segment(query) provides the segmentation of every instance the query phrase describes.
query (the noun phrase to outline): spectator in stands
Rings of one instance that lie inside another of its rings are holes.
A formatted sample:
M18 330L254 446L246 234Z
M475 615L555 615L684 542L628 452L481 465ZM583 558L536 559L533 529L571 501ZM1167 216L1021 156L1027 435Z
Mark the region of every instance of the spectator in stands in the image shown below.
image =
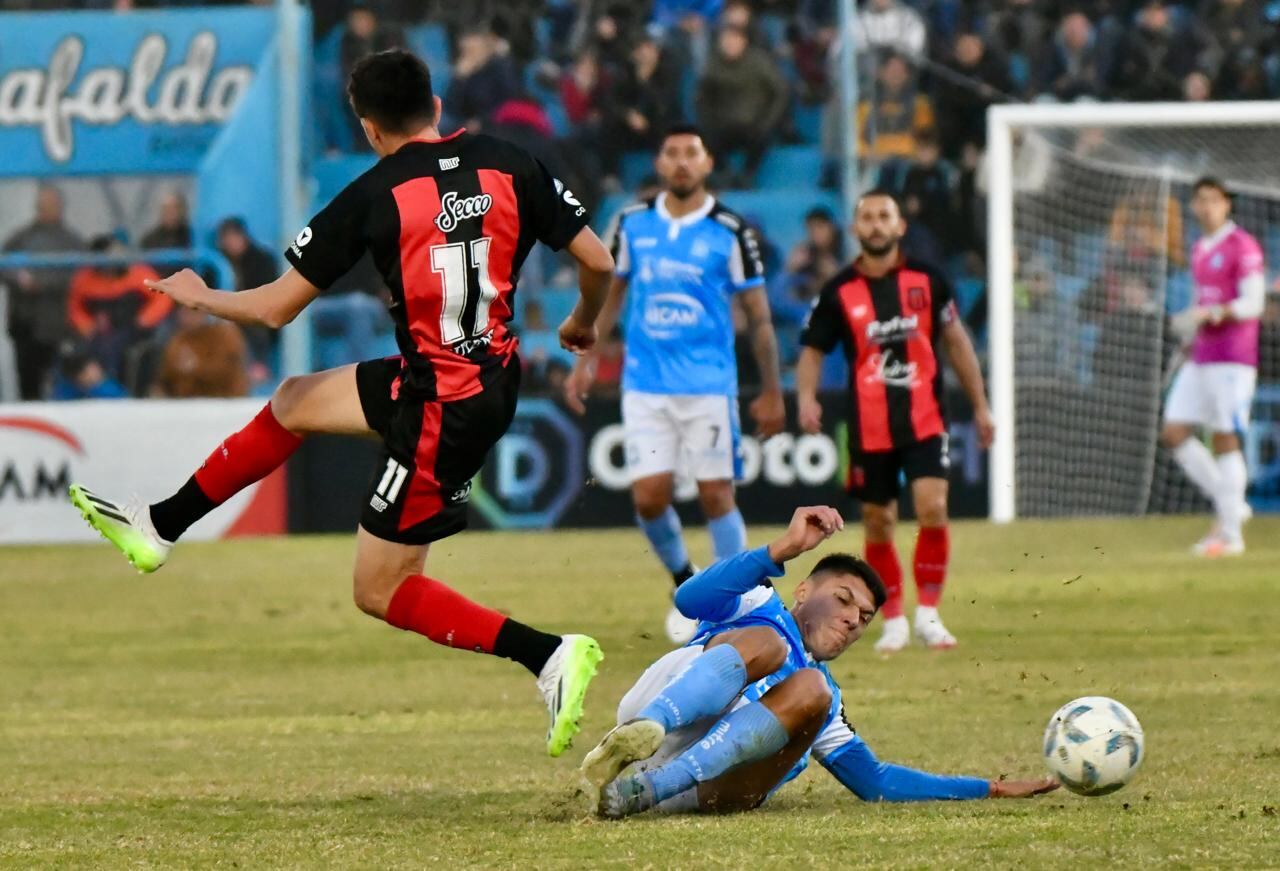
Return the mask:
M787 84L772 57L763 49L750 45L745 31L734 27L725 27L719 32L716 51L698 84L697 99L698 115L709 149L719 163L719 171L724 174L729 153L740 149L745 152L744 169L730 180L740 186L749 187L787 108L789 96Z
M1163 217L1158 199L1152 192L1136 191L1123 197L1112 212L1108 233L1108 243L1118 263L1142 264L1167 261L1174 267L1184 267L1182 212L1177 200L1170 196L1165 199Z
M60 348L54 373L50 398L57 401L88 399L107 399L126 398L130 395L120 383L109 375L87 344L73 340L65 340Z
M594 52L588 49L580 54L569 69L562 76L560 82L560 96L568 121L580 132L582 128L598 128L605 96L608 91L608 80L602 73L601 66Z
M1265 61L1257 51L1251 48L1244 48L1227 57L1222 65L1215 90L1219 93L1222 99L1235 100L1258 100L1267 99L1272 96L1270 83ZM1273 56L1272 61L1280 61L1280 57Z
M153 395L174 398L213 397L234 397L247 395L249 386L249 355L246 341L239 327L231 322L215 319L193 309L179 306L176 317L177 328L163 349L158 373L151 391Z
M696 76L701 76L708 62L709 46L709 35L713 25L720 17L724 4L723 0L654 0L650 29L660 36L665 46L673 55L679 68L692 70Z
M901 175L899 183L890 187L897 192L908 227L903 244L912 255L940 265L946 250L953 250L957 244L953 238L955 225L955 210L953 204L953 179L951 167L942 160L938 139L932 131L923 131L917 136L914 159Z
M1014 68L1021 70L1021 76L1014 76L1016 89L1023 90L1036 82L1026 80L1033 68L1041 64L1052 29L1052 24L1041 3L1036 0L997 0L989 4L993 11L985 17L985 33L986 41L991 50L1008 59L1011 64L1011 75Z
M156 225L142 237L141 247L145 249L190 248L192 243L192 235L186 198L178 191L170 191L161 198L159 205L159 219Z
M155 270L145 263L85 266L76 272L71 281L67 313L71 325L109 375L127 383L134 382L133 370L145 345L173 311L173 302L167 295L153 292L145 286L144 281L160 279ZM119 235L103 235L94 239L90 246L92 252L120 259L129 253Z
M767 50L771 49L768 39L748 0L729 0L725 4L718 23L721 28L730 27L741 29L747 34L749 43Z
M1181 24L1175 21L1167 4L1159 0L1149 0L1143 6L1133 27L1122 42L1111 80L1113 97L1131 100L1176 100L1181 96L1183 79L1193 70L1200 69L1211 76L1217 73L1222 53L1210 33L1193 20Z
M1051 43L1047 47L1039 72L1037 90L1064 102L1084 98L1099 98L1105 95L1106 84L1112 72L1114 49L1110 37L1100 33L1083 13L1078 11L1068 13L1061 21Z
M1256 51L1262 46L1269 29L1260 4L1257 0L1202 0L1199 6L1198 17L1223 51L1229 56L1248 51Z
M46 377L55 358L59 344L67 335L67 298L71 269L16 269L0 278L9 287L8 322L17 361L19 391L22 399L33 400L42 397ZM63 197L55 186L44 184L37 189L34 221L7 239L3 249L7 253L48 254L83 251L85 242L65 225Z
M217 229L217 248L230 263L234 274L234 290L238 291L263 285L274 280L279 273L275 257L263 248L253 242L243 219L238 217L227 217L220 222ZM267 366L277 339L277 332L266 327L247 327L245 332L257 369L255 373L255 381L263 375L263 367Z
M1190 102L1208 102L1212 97L1212 85L1208 76L1199 71L1193 71L1186 76L1183 83L1183 90L1182 94L1185 101Z
M859 103L857 117L861 155L878 159L909 159L914 154L916 133L933 128L935 124L934 111L929 97L919 91L905 60L897 54L889 54L882 63L874 96Z
M867 0L858 13L855 25L855 42L859 55L867 53L875 60L885 53L901 54L911 57L923 57L926 48L927 32L924 20L914 9L898 0Z
M1013 88L1006 61L989 51L980 36L976 32L964 31L956 37L949 67L965 79L960 80L938 76L935 91L940 139L945 147L945 156L952 161L958 159L965 145L972 143L985 149L986 137L986 110L991 105L1006 99Z
M805 216L805 238L793 246L786 259L784 266L768 284L770 307L783 364L793 363L799 351L799 333L822 287L844 264L844 237L834 215L824 207L814 207Z
M346 17L346 26L342 35L339 52L342 69L342 81L346 81L356 62L367 55L392 48L405 48L407 44L404 32L400 27L381 22L369 0L350 0ZM352 130L352 141L357 151L366 152L371 149L354 113L346 112L344 116Z
M650 150L656 147L659 137L672 120L675 101L674 90L657 41L650 37L643 37L630 50L629 64L617 77L603 103L602 140L601 158L606 176L606 187L615 190L620 188L617 182L620 156L627 151Z
M1033 259L1020 269L1015 282L1016 317L1016 367L1019 378L1069 380L1074 378L1078 366L1079 334L1076 311L1056 290L1052 273L1044 262Z
M505 54L504 46L492 32L480 28L463 34L459 39L453 77L444 100L444 108L454 122L475 132L479 132L495 110L521 92L519 75L510 57Z

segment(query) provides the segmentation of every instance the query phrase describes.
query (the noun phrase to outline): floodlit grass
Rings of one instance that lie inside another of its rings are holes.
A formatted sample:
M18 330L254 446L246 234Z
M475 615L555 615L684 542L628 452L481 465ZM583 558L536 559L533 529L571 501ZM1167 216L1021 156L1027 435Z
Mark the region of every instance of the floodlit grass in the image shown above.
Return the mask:
M1280 666L1276 598L1280 577L1280 521L1255 519L1246 557L1212 564L1185 556L1202 520L1152 520L956 525L945 615L962 646L941 655L914 648L890 660L878 659L866 639L835 664L852 721L882 758L953 773L1039 775L1041 729L1058 705L1081 694L1112 694L1133 709L1147 729L1147 760L1135 783L1111 797L1086 799L1060 792L1036 800L903 806L860 804L816 765L759 812L727 818L638 818L621 824L595 821L578 789L574 766L611 722L614 704L646 664L668 649L661 632L667 583L636 532L467 534L437 545L428 569L472 596L542 628L593 633L607 652L578 745L558 761L543 755L544 713L528 675L511 663L439 648L359 615L349 600L349 536L183 545L160 574L140 578L107 546L0 549L0 865L8 867L482 867L486 868L707 867L1062 867L1076 863L1187 867L1280 867ZM850 532L836 544L854 549L860 541ZM695 554L705 558L704 536L696 531ZM817 557L797 563L792 581Z

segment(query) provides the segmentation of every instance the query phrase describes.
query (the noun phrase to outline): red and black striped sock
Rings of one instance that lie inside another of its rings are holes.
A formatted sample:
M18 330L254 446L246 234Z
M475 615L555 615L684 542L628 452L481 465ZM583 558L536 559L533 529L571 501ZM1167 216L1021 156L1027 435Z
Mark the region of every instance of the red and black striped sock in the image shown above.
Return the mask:
M439 581L420 575L411 575L403 581L393 595L385 616L386 622L395 627L422 635L440 645L500 656L519 662L536 676L561 642L561 637L541 632L474 602Z
M152 522L158 534L167 541L175 541L194 523L242 489L263 478L285 462L301 443L302 438L279 423L268 403L245 427L225 439L209 456L195 473L174 496L152 505L150 510Z
M884 618L888 619L903 616L902 571L895 545L891 542L868 542L865 547L865 559L879 575L884 584L887 595L886 602L881 611Z

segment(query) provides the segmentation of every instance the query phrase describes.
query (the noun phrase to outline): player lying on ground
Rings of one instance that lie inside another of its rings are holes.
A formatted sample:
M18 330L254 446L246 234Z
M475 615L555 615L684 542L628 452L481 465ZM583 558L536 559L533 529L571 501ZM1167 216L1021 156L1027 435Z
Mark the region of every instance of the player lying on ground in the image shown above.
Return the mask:
M1195 182L1191 206L1203 233L1192 249L1192 270L1196 291L1196 303L1173 318L1174 331L1190 349L1190 358L1178 368L1166 400L1162 439L1188 478L1213 502L1216 520L1209 534L1194 546L1193 553L1208 557L1239 555L1245 550L1242 528L1252 513L1245 497L1248 475L1240 439L1248 424L1257 375L1259 330L1266 294L1262 249L1256 239L1231 220L1232 201L1223 183L1207 176ZM1199 426L1211 433L1213 452L1194 436Z
M1007 781L937 775L880 762L847 722L839 688L826 666L860 637L886 599L884 585L866 562L845 553L825 556L795 590L795 605L789 612L768 579L784 575L782 564L816 547L844 526L838 511L828 507L798 508L785 534L769 545L720 561L687 581L677 593L677 604L686 615L701 620L698 636L685 647L666 654L647 670L619 704L618 725L584 758L583 773L600 791L598 812L614 819L656 808L669 812L726 812L753 809L806 768L810 752L844 785L864 800L904 801L1030 796L1055 789L1054 780ZM641 764L625 775L621 772L634 761Z
M430 544L464 529L471 480L514 416L521 367L510 330L516 275L535 241L568 250L579 263L580 302L559 329L562 345L579 353L592 347L613 266L612 256L589 228L585 208L529 154L503 141L460 131L442 139L437 127L440 110L425 63L405 51L393 50L365 57L351 72L347 93L379 162L345 189L301 231L286 255L293 268L268 285L233 294L211 289L189 269L150 285L176 302L235 322L281 327L369 252L393 296L391 308L402 358L380 359L284 380L258 417L222 443L176 494L154 505L118 504L74 484L70 497L91 524L144 573L161 567L178 538L198 519L284 463L310 433L380 436L385 450L374 471L357 534L354 597L359 609L400 629L416 632L439 644L510 658L532 671L552 717L547 752L559 756L577 730L586 688L602 655L595 641L585 636L546 634L475 603L423 573Z

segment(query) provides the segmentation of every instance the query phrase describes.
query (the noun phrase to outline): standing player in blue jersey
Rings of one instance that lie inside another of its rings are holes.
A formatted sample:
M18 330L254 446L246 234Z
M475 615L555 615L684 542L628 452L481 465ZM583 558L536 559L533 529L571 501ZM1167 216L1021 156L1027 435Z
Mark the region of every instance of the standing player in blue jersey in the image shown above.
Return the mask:
M753 809L806 768L810 754L859 798L873 802L1032 796L1057 787L1052 779L1018 781L937 775L879 761L847 721L840 690L826 666L861 636L886 598L886 590L872 567L854 556L836 553L824 557L795 589L795 606L788 611L769 580L784 575L783 563L812 550L844 526L840 513L829 507L797 508L788 530L771 544L718 562L680 586L675 601L684 614L701 619L695 639L652 664L618 705L617 726L584 758L582 772L600 790L598 813L615 819L655 808L663 812L729 812Z
M609 300L596 324L599 335L609 335L625 309L622 413L628 469L638 524L677 586L694 574L672 499L676 470L687 470L696 481L716 560L739 553L746 548L746 525L735 503L734 482L741 474L738 386L732 306L739 303L750 327L752 348L761 377L761 393L749 406L761 438L779 433L785 424L776 339L773 331L757 237L742 218L721 205L706 188L714 163L696 127L680 126L666 132L654 165L665 187L658 197L623 208L608 232L617 269ZM566 385L566 401L578 413L594 376L596 359L591 352L581 357ZM667 619L667 635L676 643L691 639L695 625L673 608Z

